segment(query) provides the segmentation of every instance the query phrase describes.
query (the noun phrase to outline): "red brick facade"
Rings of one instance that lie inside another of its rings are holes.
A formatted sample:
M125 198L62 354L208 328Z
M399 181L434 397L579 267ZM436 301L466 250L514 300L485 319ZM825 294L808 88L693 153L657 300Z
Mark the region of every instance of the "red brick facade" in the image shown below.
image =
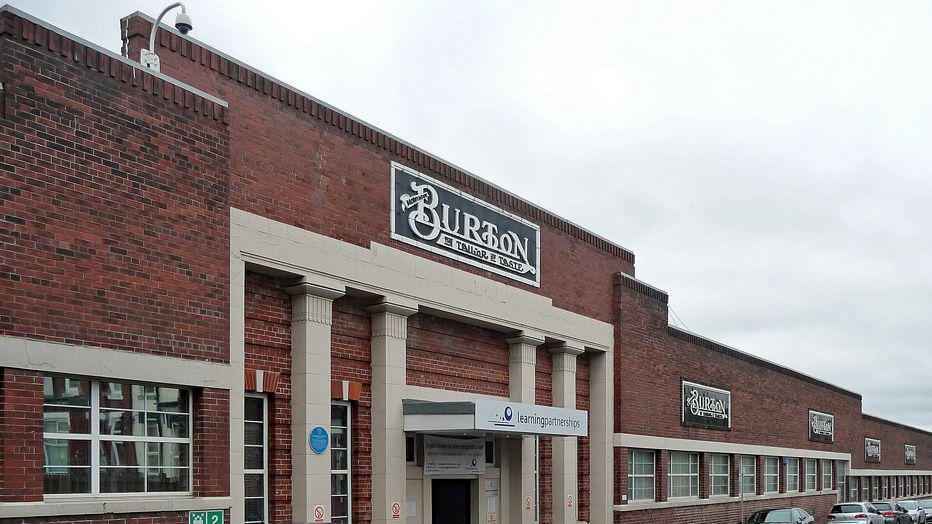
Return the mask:
M0 100L0 335L217 363L230 363L230 207L363 247L375 242L549 298L555 306L614 326L614 432L718 443L852 454L852 468L913 471L932 470L932 434L861 414L860 396L667 325L667 295L633 279L635 255L554 215L189 40L160 30L158 47L163 72L195 88L180 86L6 11L0 17ZM394 160L541 225L541 287L535 287L395 241L389 233L389 165ZM249 270L244 276L244 364L251 390L262 388L268 403L269 521L292 522L292 304L285 288L294 282ZM509 397L509 334L420 312L407 319L407 385L502 397ZM332 303L331 375L334 382L351 381L359 394L351 399L352 522L372 522L372 329L366 296L345 295ZM43 501L43 372L0 367L0 502ZM222 498L231 494L230 461L231 442L230 389L193 387L193 495ZM731 430L719 431L681 425L680 387L682 379L731 390L733 419ZM704 524L737 522L743 508L731 501L653 509L650 519ZM540 523L553 523L553 441L549 436L539 439ZM114 514L42 519L49 522L179 523L187 521L187 513L167 511L120 516ZM796 505L822 518L837 497L833 492L747 501L745 515L764 505ZM590 439L578 438L578 520L591 520ZM548 343L536 349L536 404L553 406L553 360ZM810 442L807 417L810 409L835 415L835 443ZM626 506L629 448L614 447L614 504ZM591 360L587 353L577 359L576 409L590 410ZM670 450L657 449L654 503L668 503ZM151 23L133 15L125 21L128 55L136 59ZM884 458L878 465L863 463L863 437L881 438ZM709 452L699 456L699 499L709 499ZM740 455L730 453L730 496L738 495ZM614 522L647 522L643 511L615 511ZM756 456L757 495L764 495L764 458ZM917 445L917 465L905 465L903 444ZM786 465L780 461L779 492L786 492ZM259 371L277 379L258 383ZM204 92L228 101L228 109ZM799 486L806 481L801 460Z

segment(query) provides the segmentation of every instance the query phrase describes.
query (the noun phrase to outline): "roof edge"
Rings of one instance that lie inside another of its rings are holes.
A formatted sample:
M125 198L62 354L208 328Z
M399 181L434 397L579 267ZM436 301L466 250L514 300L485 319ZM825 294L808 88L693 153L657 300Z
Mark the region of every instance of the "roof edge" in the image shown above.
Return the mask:
M852 391L773 362L702 336L687 330L668 325L668 333L679 339L722 354L748 362L833 391L862 401L862 396L858 393Z
M894 426L911 431L917 432L928 436L932 436L932 431L919 428L902 423L886 419L873 415L865 413L862 413L862 418L865 419L880 423Z

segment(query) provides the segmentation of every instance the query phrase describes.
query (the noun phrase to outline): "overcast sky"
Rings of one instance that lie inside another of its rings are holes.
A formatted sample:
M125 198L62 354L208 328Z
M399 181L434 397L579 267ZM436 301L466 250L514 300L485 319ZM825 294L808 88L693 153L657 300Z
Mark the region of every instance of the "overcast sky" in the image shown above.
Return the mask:
M194 24L193 36L323 100L356 115L635 251L638 277L669 292L673 311L689 330L864 394L865 412L932 430L932 234L932 1L865 2L634 1L598 3L388 1L366 2L249 2L188 0ZM137 9L155 16L168 1L14 1L10 3L94 42L119 51L119 18Z

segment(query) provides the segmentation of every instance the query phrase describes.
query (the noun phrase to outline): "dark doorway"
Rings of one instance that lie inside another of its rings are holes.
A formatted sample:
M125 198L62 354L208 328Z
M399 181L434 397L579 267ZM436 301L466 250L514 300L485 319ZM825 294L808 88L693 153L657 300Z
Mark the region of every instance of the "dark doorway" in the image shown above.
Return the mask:
M432 483L432 524L470 524L471 492L470 480L464 479L451 480L447 479L435 479Z

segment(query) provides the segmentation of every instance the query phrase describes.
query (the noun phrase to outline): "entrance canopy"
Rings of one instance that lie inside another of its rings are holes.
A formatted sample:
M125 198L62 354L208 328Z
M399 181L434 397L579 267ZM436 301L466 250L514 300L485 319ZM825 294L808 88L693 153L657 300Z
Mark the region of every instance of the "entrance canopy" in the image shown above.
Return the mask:
M588 432L588 411L543 406L513 402L483 399L459 402L435 402L405 399L403 403L404 423L404 431L438 434L477 435L491 434L512 435L580 436L586 436Z

